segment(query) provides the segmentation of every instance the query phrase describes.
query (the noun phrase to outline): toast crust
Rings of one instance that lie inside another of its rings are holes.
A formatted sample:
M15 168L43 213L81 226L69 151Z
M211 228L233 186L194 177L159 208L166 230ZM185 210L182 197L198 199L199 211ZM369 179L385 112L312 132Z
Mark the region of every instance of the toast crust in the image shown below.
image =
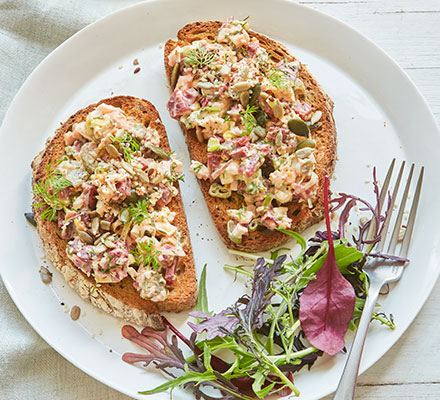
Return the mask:
M332 115L333 103L320 86L303 65L300 70L299 77L304 83L306 90L305 101L315 109L322 111L321 126L312 132L311 136L316 142L316 149L315 153L316 163L315 171L319 179L319 187L323 187L325 175L331 177L335 168L337 140L335 123ZM250 232L248 236L244 236L240 244L231 241L228 236L226 222L226 209L240 208L240 196L234 191L229 199L218 199L209 195L210 181L198 180L208 208L220 236L228 248L252 252L264 251L279 246L288 241L289 237L280 232L267 230ZM168 63L168 57L176 46L185 46L197 40L215 41L218 29L222 26L222 21L192 22L180 29L177 34L177 40L168 40L164 48L164 59L165 69L171 91L171 80L172 68ZM291 229L300 232L324 219L324 201L323 192L319 191L314 202L314 208L310 209L306 203L299 203L293 202L283 205L288 207L288 215L293 221ZM249 30L249 37L258 39L260 45L270 52L273 60L278 61L285 59L292 61L296 60L283 45L262 34ZM183 123L179 123L185 136L191 159L207 164L207 150L206 143L201 143L196 139L195 129L186 129Z
M184 212L182 200L179 192L168 205L170 210L176 212L174 224L181 229L185 242L185 256L179 258L178 273L174 284L165 300L157 303L141 298L138 291L133 287L133 281L129 276L117 283L104 283L97 286L94 277L88 276L72 264L66 253L67 240L61 239L59 235L56 222L40 218L44 209L33 207L34 216L37 223L37 230L47 257L62 274L70 286L84 299L89 301L95 306L116 317L137 325L152 327L156 329L163 328L160 311L178 312L193 307L197 296L197 286L194 261L186 219ZM64 153L64 134L72 128L73 124L85 120L86 116L102 102L120 108L127 114L133 116L140 122L157 130L160 136L160 147L167 152L171 152L165 129L155 108L150 102L128 96L119 96L102 100L77 112L58 128L54 136L47 141L45 149L40 152L32 162L33 178L33 187L47 177L46 167L50 162L59 159ZM43 200L40 195L34 194L33 205ZM174 185L178 188L178 182Z

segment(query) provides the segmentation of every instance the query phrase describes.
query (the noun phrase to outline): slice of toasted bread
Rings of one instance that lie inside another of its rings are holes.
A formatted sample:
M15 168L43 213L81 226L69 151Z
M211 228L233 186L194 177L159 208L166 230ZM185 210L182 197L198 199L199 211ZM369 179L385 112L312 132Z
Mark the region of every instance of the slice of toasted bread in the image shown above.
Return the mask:
M66 240L60 238L56 222L40 218L44 208L33 208L38 231L47 257L62 274L71 287L84 299L88 300L95 306L114 316L135 324L159 329L163 326L158 311L178 312L192 307L195 303L197 292L197 287L194 262L187 224L181 197L179 192L168 205L170 210L176 212L174 224L181 229L184 239L186 256L179 258L177 278L166 299L160 302L154 302L141 298L138 291L133 287L133 281L129 275L118 283L103 283L97 286L93 276L88 276L76 267L66 255ZM169 153L170 149L165 129L155 108L150 102L132 97L126 96L119 96L100 101L81 110L74 114L58 129L53 137L47 141L45 149L38 154L32 162L33 176L33 187L46 178L47 174L46 166L52 162L60 159L64 154L65 148L64 137L65 133L72 129L73 124L83 121L89 113L102 103L121 108L128 115L133 116L145 126L156 129L160 136L160 147ZM40 195L34 194L34 205L43 200ZM178 189L178 182L173 183Z
M333 175L336 157L336 129L332 114L333 108L333 103L305 67L301 65L299 76L306 88L305 101L315 110L321 110L322 114L320 121L322 125L312 132L312 137L316 142L316 167L315 171L319 179L319 188L323 187L324 177ZM257 230L244 237L241 243L235 243L228 237L227 228L227 210L240 207L241 199L237 192L233 192L231 197L227 199L219 199L209 195L210 182L206 180L199 180L199 184L216 227L227 247L252 252L264 251L280 245L288 240L287 236L277 231ZM223 23L219 21L189 23L177 32L177 41L168 40L164 48L164 61L166 73L171 90L172 68L168 62L168 56L178 46L182 47L198 40L215 41L219 29ZM322 190L319 190L318 196L314 201L314 206L311 210L306 203L291 202L283 205L288 207L288 216L293 219L292 230L300 232L323 219L324 215L324 202ZM249 30L250 37L258 39L261 46L270 52L272 58L275 62L285 59L292 61L296 60L283 45L259 33ZM207 144L198 141L194 129L187 130L181 122L180 125L185 135L191 159L207 164Z

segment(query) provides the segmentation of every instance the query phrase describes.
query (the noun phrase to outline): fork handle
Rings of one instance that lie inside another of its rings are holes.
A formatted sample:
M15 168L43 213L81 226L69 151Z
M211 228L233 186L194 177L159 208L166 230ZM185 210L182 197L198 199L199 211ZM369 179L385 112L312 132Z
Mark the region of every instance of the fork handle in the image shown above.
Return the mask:
M377 285L373 282L370 286L368 295L354 340L344 368L339 384L335 393L334 400L345 400L354 399L355 387L362 353L366 336L371 319L379 294L381 286Z

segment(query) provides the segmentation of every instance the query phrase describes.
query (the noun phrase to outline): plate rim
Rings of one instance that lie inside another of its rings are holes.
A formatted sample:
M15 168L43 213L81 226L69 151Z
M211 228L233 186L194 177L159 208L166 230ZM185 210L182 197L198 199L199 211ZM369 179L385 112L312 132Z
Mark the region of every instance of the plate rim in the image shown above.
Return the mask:
M137 3L121 8L101 17L95 21L82 28L50 52L35 68L23 83L10 104L2 122L0 129L0 137L6 134L7 123L16 106L20 101L22 94L33 80L38 71L43 68L46 63L50 63L52 58L56 57L57 53L68 46L90 30L94 29L123 13L129 13L138 8L142 9L150 4L159 2L161 0L145 0L144 2ZM390 56L379 46L365 35L348 24L338 18L316 9L305 4L300 4L290 0L278 0L294 8L297 7L305 9L313 15L315 13L326 19L332 23L336 23L352 34L357 36L359 40L368 45L377 52L395 69L411 88L413 93L422 104L430 116L431 122L436 129L437 136L440 136L439 125L426 99L411 79L406 71ZM59 346L53 343L47 341L46 337L42 334L39 326L30 315L22 311L21 302L10 283L5 277L3 272L4 266L0 263L0 275L11 298L14 302L22 315L32 327L48 344L68 361L95 379L116 390L127 395L132 396L132 394L100 375L69 355ZM361 366L360 373L363 373L383 357L395 344L403 335L419 314L421 310L432 291L440 275L440 268L437 262L436 276L431 282L429 289L420 297L421 301L413 316L403 324L402 334L393 340L390 347L378 353L376 360L366 365ZM332 393L333 389L325 394Z

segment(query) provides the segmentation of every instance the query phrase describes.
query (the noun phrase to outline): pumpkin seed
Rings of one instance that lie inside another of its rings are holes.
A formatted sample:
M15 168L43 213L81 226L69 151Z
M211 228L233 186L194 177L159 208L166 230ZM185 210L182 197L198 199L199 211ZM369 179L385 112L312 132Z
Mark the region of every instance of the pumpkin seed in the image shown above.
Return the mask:
M256 141L260 140L259 136L256 134L255 130L253 130L250 135L250 141L253 143L258 142Z
M299 136L308 137L309 135L309 128L307 124L302 120L297 118L293 118L288 121L288 128L294 133Z
M119 215L119 220L124 224L128 222L130 218L130 214L127 208L123 208L125 209L122 209Z
M304 173L309 173L313 166L313 162L311 160L307 160L301 167L301 172Z
M80 156L85 167L87 171L88 172L92 174L93 172L94 174L95 166L95 159L92 155L88 153L84 150L85 151L80 151ZM84 145L82 149L86 146L87 145Z
M103 242L104 239L108 237L111 233L112 232L107 232L105 233L96 239L94 243L95 246L102 242Z
M88 244L92 244L94 241L91 235L84 231L78 231L78 235L80 239L84 242Z
M267 119L267 115L264 111L260 110L253 114L256 121L258 125L262 126L260 127L265 127Z
M125 203L123 204L129 204L135 202L136 202L142 199L142 197L137 194L135 189L131 189L131 193L130 196L126 197L123 202ZM139 171L140 171L144 172L142 170L138 170L137 172L139 175ZM146 174L145 171L144 174Z
M319 109L318 111L314 112L310 120L310 124L313 125L318 122L321 118L322 117L322 113Z
M92 219L91 228L93 234L96 235L98 232L100 224L100 222L99 218L96 217Z
M296 154L299 159L304 159L308 157L312 154L313 150L313 149L309 147L305 147L296 151Z
M148 183L149 183L149 179L150 181L148 174L146 173L142 170L137 170L137 172L136 172L138 176L143 182Z
M248 105L251 107L256 103L261 92L261 83L257 83L252 90L252 94L249 99Z
M149 144L146 145L146 146L157 155L161 158L167 160L168 160L171 158L169 154L159 147Z
M171 88L174 89L177 83L177 81L179 77L180 67L179 69L179 64L177 61L173 68L171 75Z
M283 143L283 136L282 132L279 132L276 137L275 140L275 144L277 147L281 147Z
M284 111L282 106L278 99L276 99L272 102L269 102L270 107L271 107L274 114L275 118L279 119L284 115Z
M134 175L135 173L135 172L131 165L125 161L123 161L122 160L121 165L130 175Z
M294 83L293 90L294 88L294 93L297 98L303 97L305 94L305 88L304 84L301 79L297 78Z
M104 220L103 219L100 223L101 228L106 231L109 231L111 228L111 223L108 221Z
M40 275L40 277L43 283L48 284L52 281L52 274L46 267L42 266L39 271Z
M113 249L116 248L116 244L108 238L106 238L103 242L106 247L109 248Z
M235 92L239 92L247 90L251 88L251 83L244 81L243 82L239 82L235 84L231 87L231 90Z
M74 321L78 320L80 316L81 312L81 311L80 307L79 307L75 305L75 306L72 307L70 314L71 319Z
M322 122L318 122L312 125L309 126L310 130L315 130L322 126Z
M307 140L304 140L298 144L296 149L298 150L304 148L308 147L313 148L317 147L316 146L316 142L314 140L310 139L305 139Z
M266 131L263 127L259 126L258 126L256 127L255 127L253 131L261 138L264 139L266 136Z
M116 147L112 144L111 143L107 143L105 147L105 148L107 152L110 156L115 158L119 156L119 152Z
M200 82L197 84L197 88L198 87L202 89L208 90L211 89L212 89L216 86L213 83L209 82Z
M259 97L261 97L262 100L266 101L270 96L271 95L265 92L260 92Z
M243 91L240 95L240 103L244 106L242 107L246 107L249 101L249 91Z
M85 138L90 141L93 141L93 130L86 129L84 130L80 130L80 132L79 133Z
M29 223L35 227L37 226L34 216L32 212L27 212L25 213L24 214L24 215L26 219Z
M108 249L107 248L103 243L100 243L94 247L96 248L94 249L95 253L99 254L104 252Z

